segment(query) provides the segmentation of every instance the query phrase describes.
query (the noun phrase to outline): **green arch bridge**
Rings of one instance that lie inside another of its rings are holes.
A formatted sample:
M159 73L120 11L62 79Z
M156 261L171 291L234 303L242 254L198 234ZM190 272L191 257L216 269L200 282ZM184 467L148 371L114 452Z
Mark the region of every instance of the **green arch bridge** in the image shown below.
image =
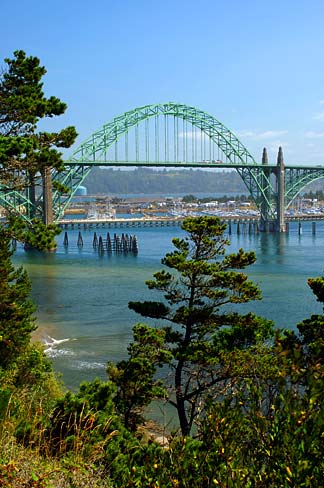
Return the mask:
M260 230L285 231L284 214L301 190L311 182L324 177L324 167L312 166L293 166L284 164L282 151L279 147L277 162L270 165L264 148L261 163L257 162L248 150L231 131L213 116L197 108L177 103L169 102L135 108L116 117L95 132L73 152L65 162L65 171L59 172L47 170L35 183L42 189L38 192L31 188L24 192L10 191L0 188L0 204L10 211L19 212L27 221L39 216L46 223L59 221L74 194L95 166L125 167L130 166L200 168L233 168L238 172L260 212ZM53 188L57 187L53 182L62 184L69 189L69 193L63 194Z

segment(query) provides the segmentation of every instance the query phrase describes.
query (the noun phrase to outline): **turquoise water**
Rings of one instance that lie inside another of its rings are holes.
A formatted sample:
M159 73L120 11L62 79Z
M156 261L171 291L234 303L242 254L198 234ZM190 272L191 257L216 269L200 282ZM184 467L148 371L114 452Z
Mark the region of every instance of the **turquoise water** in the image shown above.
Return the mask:
M153 298L152 292L147 289L144 282L161 266L160 261L164 254L172 249L171 238L183 233L179 227L143 228L109 230L111 235L115 232L120 236L122 232L138 236L139 255L99 255L92 247L93 231L82 231L84 245L82 249L77 248L78 231L69 231L69 247L63 248L63 233L59 236L57 252L48 254L24 251L18 247L14 262L25 265L33 284L32 296L38 307L38 330L35 336L46 344L48 355L52 358L55 369L62 374L63 381L70 388L76 388L81 381L91 379L98 376L104 379L107 361L118 361L126 356L128 344L132 338L132 326L143 318L128 309L127 302ZM249 277L260 285L264 300L241 306L244 311L251 310L274 321L276 326L294 328L298 322L314 313L319 313L322 309L307 285L307 278L321 275L324 267L324 223L317 223L316 236L312 235L311 223L304 223L302 235L298 235L297 224L291 224L289 235L269 234L245 234L236 235L233 228L229 250L234 251L242 247L246 250L254 250L257 255L257 262L247 270ZM97 233L105 238L107 230L101 229Z

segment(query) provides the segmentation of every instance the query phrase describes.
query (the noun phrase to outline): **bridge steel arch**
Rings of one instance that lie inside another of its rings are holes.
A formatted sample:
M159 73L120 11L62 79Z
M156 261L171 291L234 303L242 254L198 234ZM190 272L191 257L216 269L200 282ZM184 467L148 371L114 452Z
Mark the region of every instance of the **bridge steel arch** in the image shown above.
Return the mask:
M23 193L13 189L8 189L5 187L0 185L0 206L8 210L9 213L19 214L25 221L30 222L31 215L33 215L34 211L34 206L29 197Z
M285 196L286 208L287 210L295 199L300 193L308 184L320 179L324 177L323 168L307 168L303 167L299 168L291 168L287 167L285 171Z
M258 164L248 150L232 132L213 116L195 107L171 102L148 105L133 109L118 116L113 119L91 135L79 146L65 162L65 170L60 173L53 171L52 176L53 180L69 188L69 194L63 194L58 191L53 191L53 210L54 220L58 221L78 188L89 174L94 166L122 166L119 162L108 157L107 150L132 129L159 115L169 116L186 121L203 132L222 152L226 160L222 167L233 167L238 172L260 211L262 223L277 221L278 205L278 188L271 178L271 174L275 174L278 182L278 168L265 162ZM39 192L36 201L32 202L28 194L29 188L26 194L13 191L6 191L0 188L0 204L21 214L25 220L29 221L33 217L42 217L44 212L44 190ZM311 182L324 176L324 168L291 168L285 167L285 178L284 207L287 208L302 189ZM168 166L181 167L203 166L198 163L192 165L187 161L178 161ZM145 166L158 166L147 160L138 165ZM137 166L135 161L132 165Z
M106 160L107 149L132 128L150 118L160 114L180 118L197 127L218 146L225 156L229 167L233 165L242 178L250 194L262 212L261 201L267 203L262 207L266 209L266 215L261 216L265 218L274 217L274 212L268 188L272 187L268 174L264 172L247 149L232 132L213 116L195 107L171 102L161 104L156 104L139 107L118 116L113 119L93 134L73 152L72 156L65 162L67 170L53 177L71 189L71 193L63 198L58 192L54 193L53 204L58 211L55 218L59 218L77 189L88 175L95 164L116 166L116 162ZM179 162L173 166L189 166L184 162ZM148 167L154 165L147 162Z

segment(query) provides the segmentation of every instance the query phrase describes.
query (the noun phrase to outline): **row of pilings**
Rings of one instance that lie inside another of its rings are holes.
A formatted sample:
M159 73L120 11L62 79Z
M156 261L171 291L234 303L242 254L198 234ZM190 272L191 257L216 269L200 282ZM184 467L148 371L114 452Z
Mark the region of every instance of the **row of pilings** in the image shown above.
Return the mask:
M94 231L93 242L93 248L101 254L105 252L110 253L138 254L138 244L137 237L134 235L123 234L119 237L115 232L111 238L109 231L105 238L98 236ZM258 222L254 221L247 222L245 221L239 221L235 222L227 221L227 230L229 235L236 233L237 235L244 234L254 234L260 232ZM83 238L81 232L79 230L77 241L77 246L82 249L83 246ZM68 233L65 230L63 244L66 248L69 244ZM302 235L302 223L298 220L298 234ZM316 235L316 224L313 220L312 225L312 234ZM286 222L286 233L289 233L289 222Z
M98 251L99 254L107 253L126 254L131 254L135 255L138 254L138 243L136 235L130 235L122 233L121 237L115 233L111 238L109 231L107 234L105 239L101 236L97 236L96 231L94 233L92 244L94 250ZM84 244L83 238L81 233L79 230L77 241L77 247L82 248ZM65 232L63 243L64 247L68 247L69 243L68 233Z
M257 223L255 222L237 222L236 227L236 232L238 235L242 233L245 234L251 234L259 232L259 228ZM230 220L228 223L227 221L227 229L230 236L233 232L232 223Z
M257 233L261 232L259 227L259 223L254 221L248 222L242 222L238 221L236 224L236 235L245 234L250 234ZM229 235L231 235L233 231L233 226L231 221L227 221L227 227ZM312 220L312 235L316 235L316 222ZM301 235L302 233L302 222L298 220L298 234ZM286 222L285 227L285 231L288 235L290 226L290 222Z
M177 219L165 221L163 220L156 220L130 219L126 221L92 222L89 221L79 222L74 221L60 222L60 227L64 229L80 229L89 230L93 228L97 229L106 227L110 228L135 227L148 227L181 226L183 219L177 217ZM227 229L229 234L235 233L238 234L250 234L262 232L275 232L275 223L271 222L266 225L266 228L262 228L260 220L255 218L221 218L221 221L227 224ZM289 233L289 223L298 222L298 231L300 235L302 232L302 221L308 221L313 220L313 216L311 217L301 219L295 218L286 219L285 228L285 232ZM312 233L316 234L316 225L315 220L321 220L319 219L315 219L312 223Z

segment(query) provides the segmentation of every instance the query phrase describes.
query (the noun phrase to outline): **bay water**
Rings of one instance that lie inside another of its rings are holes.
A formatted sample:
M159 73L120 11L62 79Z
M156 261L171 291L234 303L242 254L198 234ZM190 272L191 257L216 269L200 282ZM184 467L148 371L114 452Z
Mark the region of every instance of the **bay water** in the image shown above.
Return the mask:
M60 373L66 386L76 390L80 382L98 377L106 379L105 369L108 361L115 362L127 357L127 346L132 339L132 328L135 323L143 321L153 326L154 322L144 319L128 309L128 302L161 298L146 287L145 281L151 278L154 272L161 269L161 258L173 248L171 239L184 234L179 226L110 229L109 233L136 235L139 251L137 255L127 254L100 254L92 247L94 230L82 230L83 248L77 246L78 230L68 231L69 243L67 247L63 245L64 231L58 238L58 250L54 253L25 252L18 244L14 257L15 264L25 266L32 281L32 296L38 308L36 338L44 343L47 353L52 359L55 370ZM250 279L259 284L262 291L263 300L239 306L242 312L252 311L274 321L276 327L294 329L297 323L315 313L322 313L322 306L316 300L307 284L307 278L322 275L324 264L324 222L316 223L316 235L312 231L312 226L309 222L302 225L302 235L298 231L298 223L290 224L290 230L288 234L260 233L251 234L245 233L237 234L233 224L231 236L226 233L231 242L228 251L233 252L240 248L256 251L257 261L246 270ZM107 229L96 229L97 236L107 237Z

